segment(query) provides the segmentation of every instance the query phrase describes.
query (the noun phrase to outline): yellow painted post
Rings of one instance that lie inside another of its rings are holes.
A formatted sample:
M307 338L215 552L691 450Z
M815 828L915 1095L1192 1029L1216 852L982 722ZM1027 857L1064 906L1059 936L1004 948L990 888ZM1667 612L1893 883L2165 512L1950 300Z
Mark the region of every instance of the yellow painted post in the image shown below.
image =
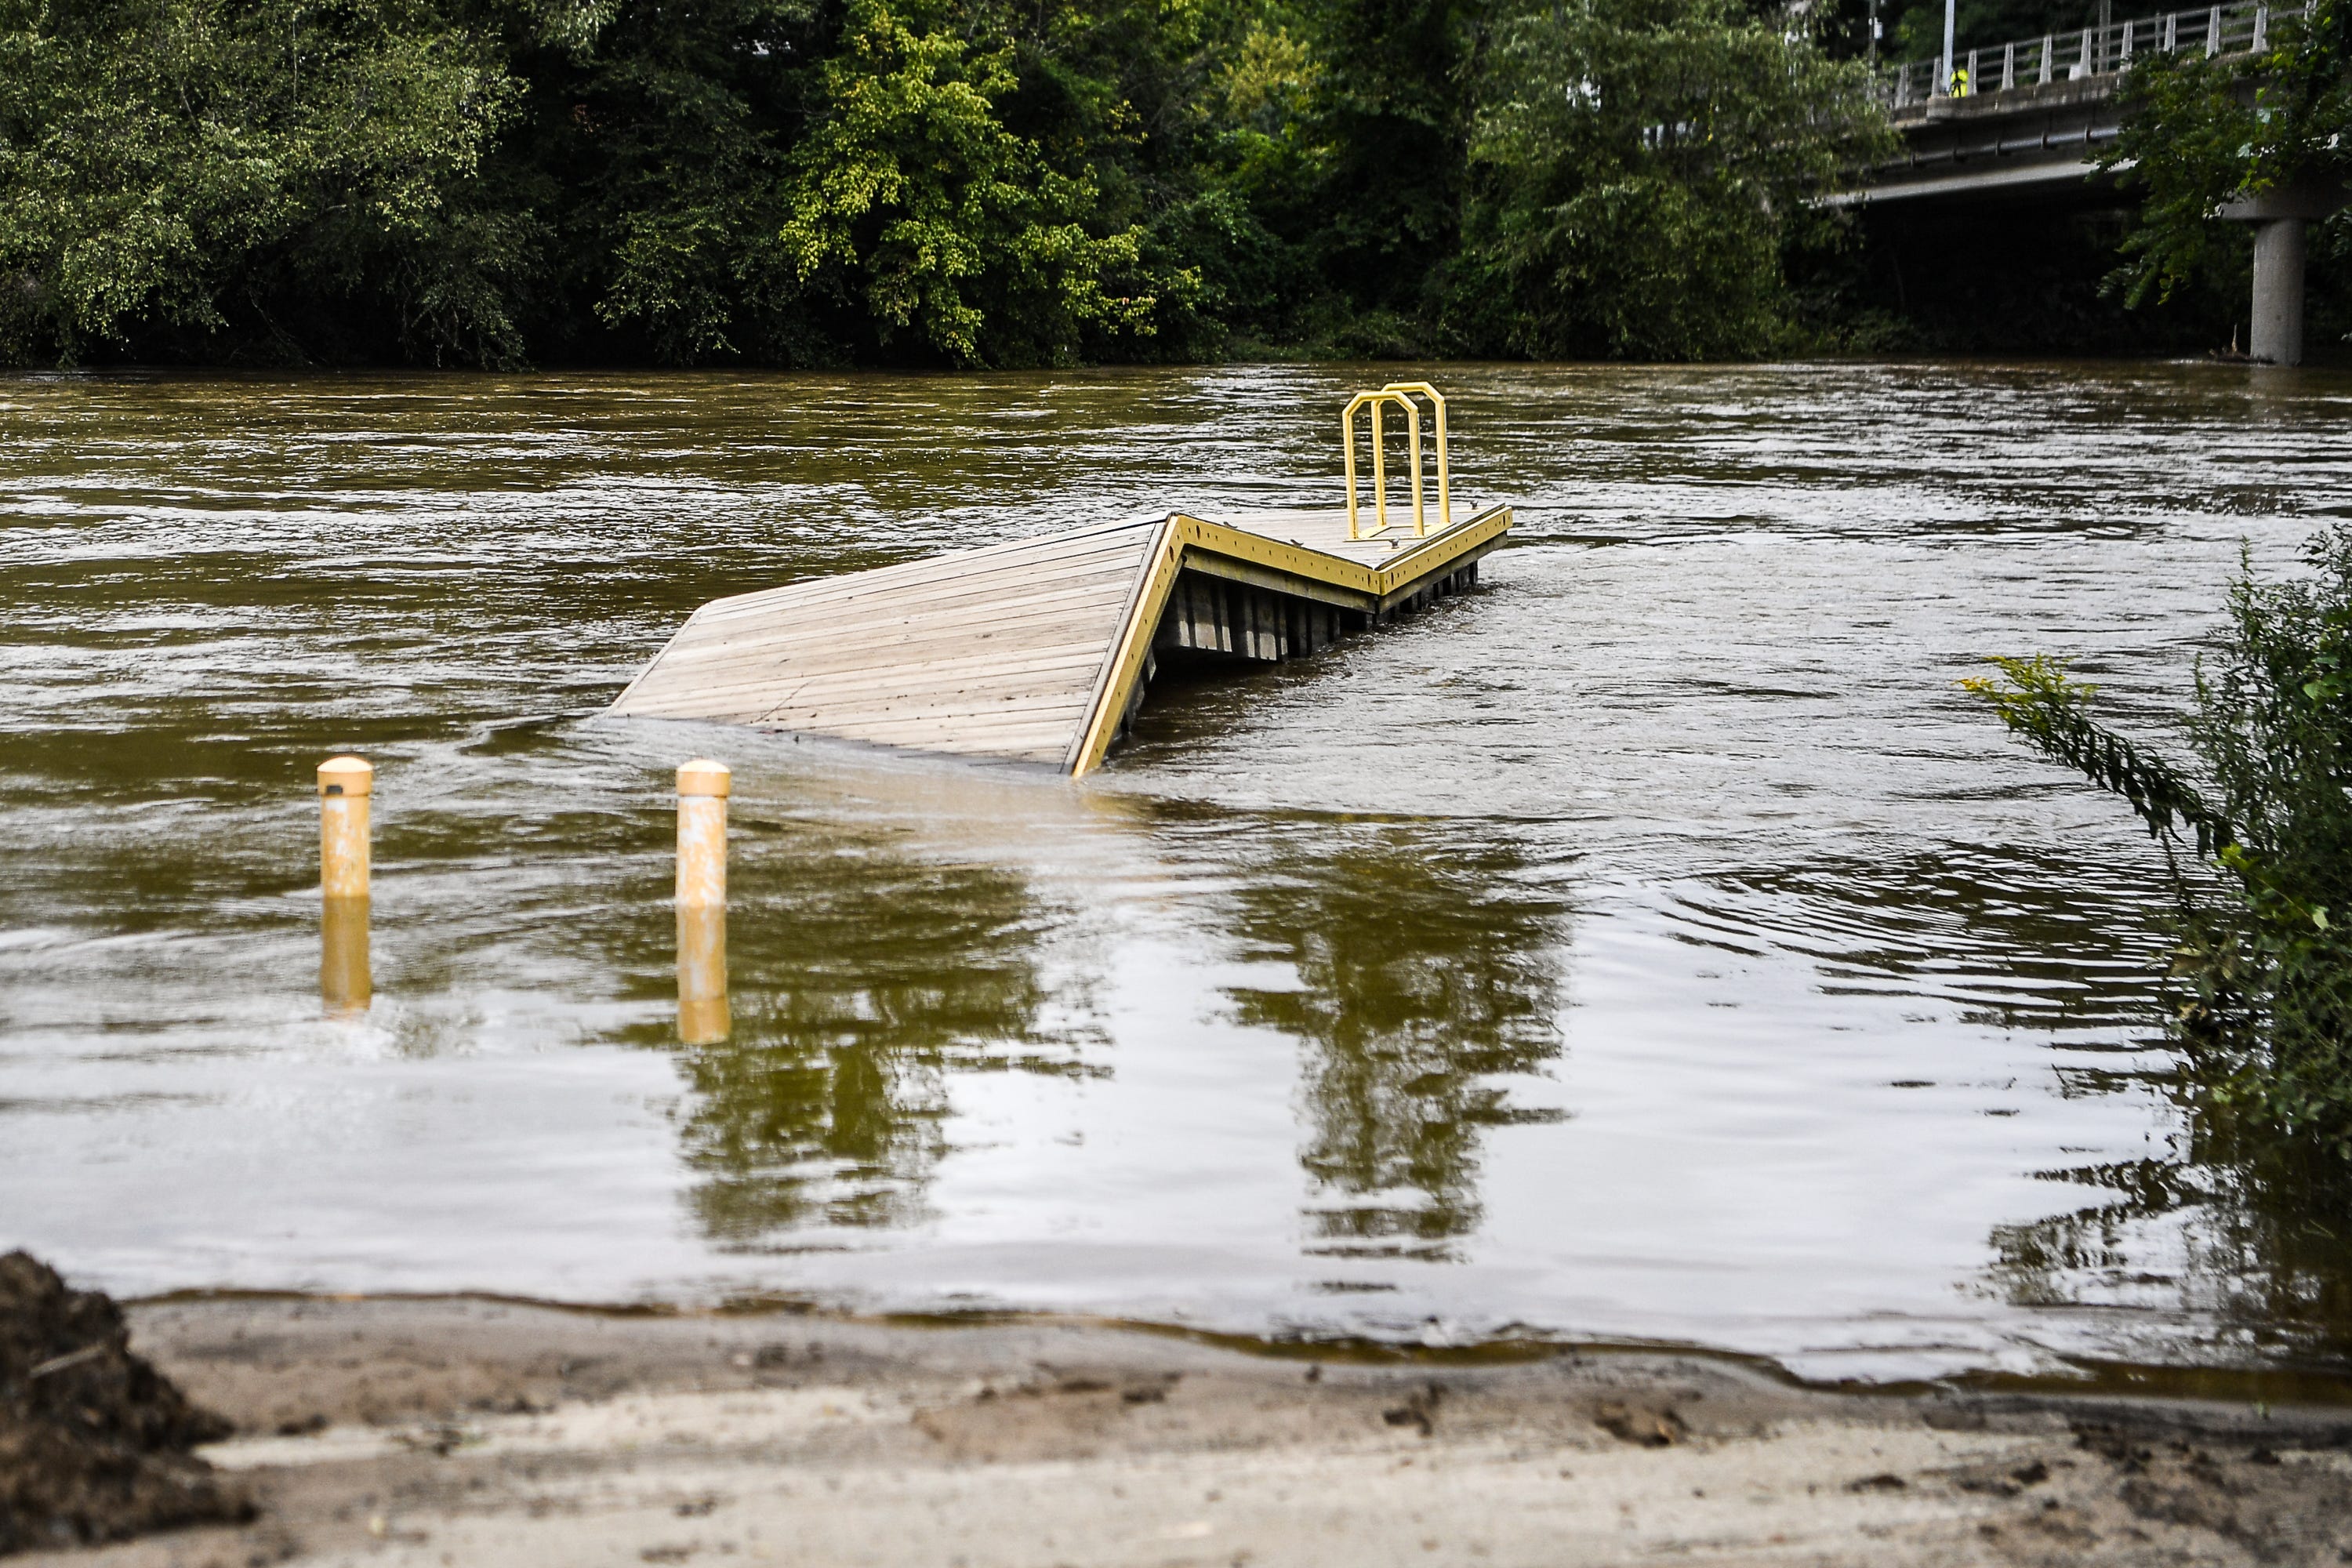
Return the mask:
M681 1041L690 1045L712 1044L728 1038L731 1024L727 995L726 929L726 804L731 786L731 772L722 763L699 758L678 768L677 881L678 1026Z
M331 1016L364 1013L372 999L369 935L371 865L370 813L373 769L364 758L347 755L330 759L317 768L317 786L321 804L320 834L322 910L320 981L322 1003Z
M1441 530L1452 527L1450 506L1450 481L1447 446L1447 405L1444 397L1428 382L1391 383L1383 391L1403 394L1419 394L1429 398L1433 407L1437 482ZM1417 509L1416 533L1423 532ZM1419 475L1416 468L1416 499L1419 495ZM1416 438L1416 456L1419 449Z
M676 776L678 797L677 827L677 901L679 907L724 907L726 900L726 801L731 790L731 773L724 763L699 758L680 766Z
M1426 526L1422 448L1419 438L1419 412L1417 406L1408 398L1403 400L1409 411L1409 430L1411 440L1410 477L1412 495L1414 531L1417 536L1425 535Z
M320 979L322 1005L330 1016L348 1017L365 1013L373 1001L370 949L370 903L366 898L327 900L322 902L321 949Z
M369 805L373 783L373 765L362 757L344 754L324 762L317 768L317 784L321 802L321 868L323 893L328 899L369 897L371 867Z
M1416 532L1423 531L1423 499L1418 405L1392 389L1355 394L1342 410L1343 458L1348 496L1349 538L1353 541L1362 538L1359 519L1358 474L1353 442L1353 417L1358 408L1367 406L1371 410L1372 477L1375 493L1376 534L1387 529L1383 426L1382 409L1386 404L1400 404L1407 413L1412 454L1412 475Z
M1343 458L1346 481L1349 538L1352 542L1360 538L1358 486L1358 475L1353 440L1353 421L1356 410L1364 399L1360 394L1345 405L1342 415Z
M1393 384L1381 390L1383 397L1392 397L1407 410L1409 418L1410 447L1410 477L1413 508L1414 531L1416 537L1425 535L1426 530L1422 449L1419 439L1419 407L1400 385Z

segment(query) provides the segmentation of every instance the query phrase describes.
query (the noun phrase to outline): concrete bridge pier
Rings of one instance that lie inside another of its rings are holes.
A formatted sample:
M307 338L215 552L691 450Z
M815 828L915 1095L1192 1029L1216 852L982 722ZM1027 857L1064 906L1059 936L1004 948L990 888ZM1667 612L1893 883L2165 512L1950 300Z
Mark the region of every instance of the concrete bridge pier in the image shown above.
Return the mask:
M2250 358L2284 366L2299 365L2303 358L2307 225L2326 218L2352 197L2344 187L2312 182L2276 188L2224 204L2220 210L2221 217L2254 225L2252 298L2248 350Z
M1857 187L1824 197L1824 205L1852 207L1899 201L1994 203L2050 197L2118 210L2132 205L2099 156L2123 132L2116 90L2137 52L2200 49L2207 58L2252 59L2266 51L2274 18L2314 10L2317 0L2238 0L2116 22L2107 0L2098 0L2098 23L2075 35L2056 33L2000 44L1998 87L1975 78L1983 47L1970 50L1970 91L1949 96L1953 64L1949 5L1943 58L1906 62L1874 73L1872 89L1902 138L1902 155L1868 172ZM2352 203L2352 191L2341 171L2241 195L2221 205L2219 216L2255 226L2250 358L2282 365L2300 364L2304 352L2305 256L2309 226Z
M2248 353L2253 359L2287 366L2300 364L2303 355L2306 219L2286 216L2258 223L2254 228L2252 307Z

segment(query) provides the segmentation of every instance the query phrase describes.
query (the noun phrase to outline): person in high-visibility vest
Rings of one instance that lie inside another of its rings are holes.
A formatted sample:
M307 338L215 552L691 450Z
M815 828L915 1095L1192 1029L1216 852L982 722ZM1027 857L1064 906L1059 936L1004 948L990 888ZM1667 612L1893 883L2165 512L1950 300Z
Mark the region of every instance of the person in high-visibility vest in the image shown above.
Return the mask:
M1969 95L1970 87L1969 73L1965 68L1956 68L1953 72L1950 89L1950 97L1965 97Z

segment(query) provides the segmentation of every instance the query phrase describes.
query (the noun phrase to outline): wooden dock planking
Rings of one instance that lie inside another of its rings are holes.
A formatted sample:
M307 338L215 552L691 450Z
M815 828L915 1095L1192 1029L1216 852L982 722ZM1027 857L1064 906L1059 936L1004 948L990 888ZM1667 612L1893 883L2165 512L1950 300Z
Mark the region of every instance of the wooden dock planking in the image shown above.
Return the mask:
M876 658L886 656L894 663L924 664L950 653L977 650L975 645L1024 648L1038 647L1038 635L1086 625L1089 613L1115 616L1123 606L1126 583L1119 583L1118 593L1079 597L1052 608L1031 606L975 631L968 618L910 625L898 620L866 628L868 635L814 647L777 635L691 655L681 661L680 676L690 667L700 685L719 684L748 672L760 680L772 679L777 658L788 656L794 671L813 676L841 670L871 670ZM1090 641L1083 632L1070 634Z
M968 579L918 583L900 589L865 593L834 601L820 595L759 608L750 613L714 618L710 631L722 637L790 626L864 623L877 614L905 621L926 620L975 601L992 602L1009 594L1018 603L1022 584L1031 584L1028 596L1065 592L1070 587L1100 579L1130 582L1137 556L1134 548L1097 552L1055 560L1023 563L1019 575L1008 580L1003 567L980 573Z
M717 601L698 612L614 705L616 712L725 721L955 752L1058 762L1070 729L1078 724L1135 574L1159 527L1145 521L1002 544Z
M698 612L613 705L615 713L721 721L959 755L1045 763L1076 774L1094 767L1135 712L1159 657L1222 657L1270 660L1311 654L1353 626L1375 625L1475 579L1476 560L1501 541L1512 520L1507 509L1493 506L1422 538L1412 534L1410 510L1393 508L1386 531L1350 542L1344 512L1257 512L1220 523L1183 513L996 543L835 578L809 580L711 602Z
M849 605L874 598L913 599L935 581L956 584L984 574L1010 555L1030 565L1057 564L1075 558L1112 554L1133 548L1135 531L1150 524L1133 521L1107 528L1096 527L935 555L896 565L829 577L819 577L714 601L703 607L717 621L766 611L813 597L832 605Z

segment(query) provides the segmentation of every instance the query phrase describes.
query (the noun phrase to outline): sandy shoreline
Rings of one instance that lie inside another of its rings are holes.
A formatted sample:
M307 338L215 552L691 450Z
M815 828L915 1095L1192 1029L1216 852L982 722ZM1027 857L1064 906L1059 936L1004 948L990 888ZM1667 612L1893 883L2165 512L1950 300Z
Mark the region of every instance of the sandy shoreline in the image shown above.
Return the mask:
M240 1433L205 1453L253 1489L258 1520L21 1562L120 1565L772 1563L786 1564L1603 1563L1658 1557L1704 1563L2235 1563L2352 1561L2352 1411L2013 1394L1847 1395L1792 1387L1730 1361L1654 1353L1569 1354L1506 1365L1360 1364L1244 1353L1171 1336L1083 1325L912 1326L812 1315L625 1316L462 1300L328 1301L263 1299L152 1303L130 1309L134 1347Z

